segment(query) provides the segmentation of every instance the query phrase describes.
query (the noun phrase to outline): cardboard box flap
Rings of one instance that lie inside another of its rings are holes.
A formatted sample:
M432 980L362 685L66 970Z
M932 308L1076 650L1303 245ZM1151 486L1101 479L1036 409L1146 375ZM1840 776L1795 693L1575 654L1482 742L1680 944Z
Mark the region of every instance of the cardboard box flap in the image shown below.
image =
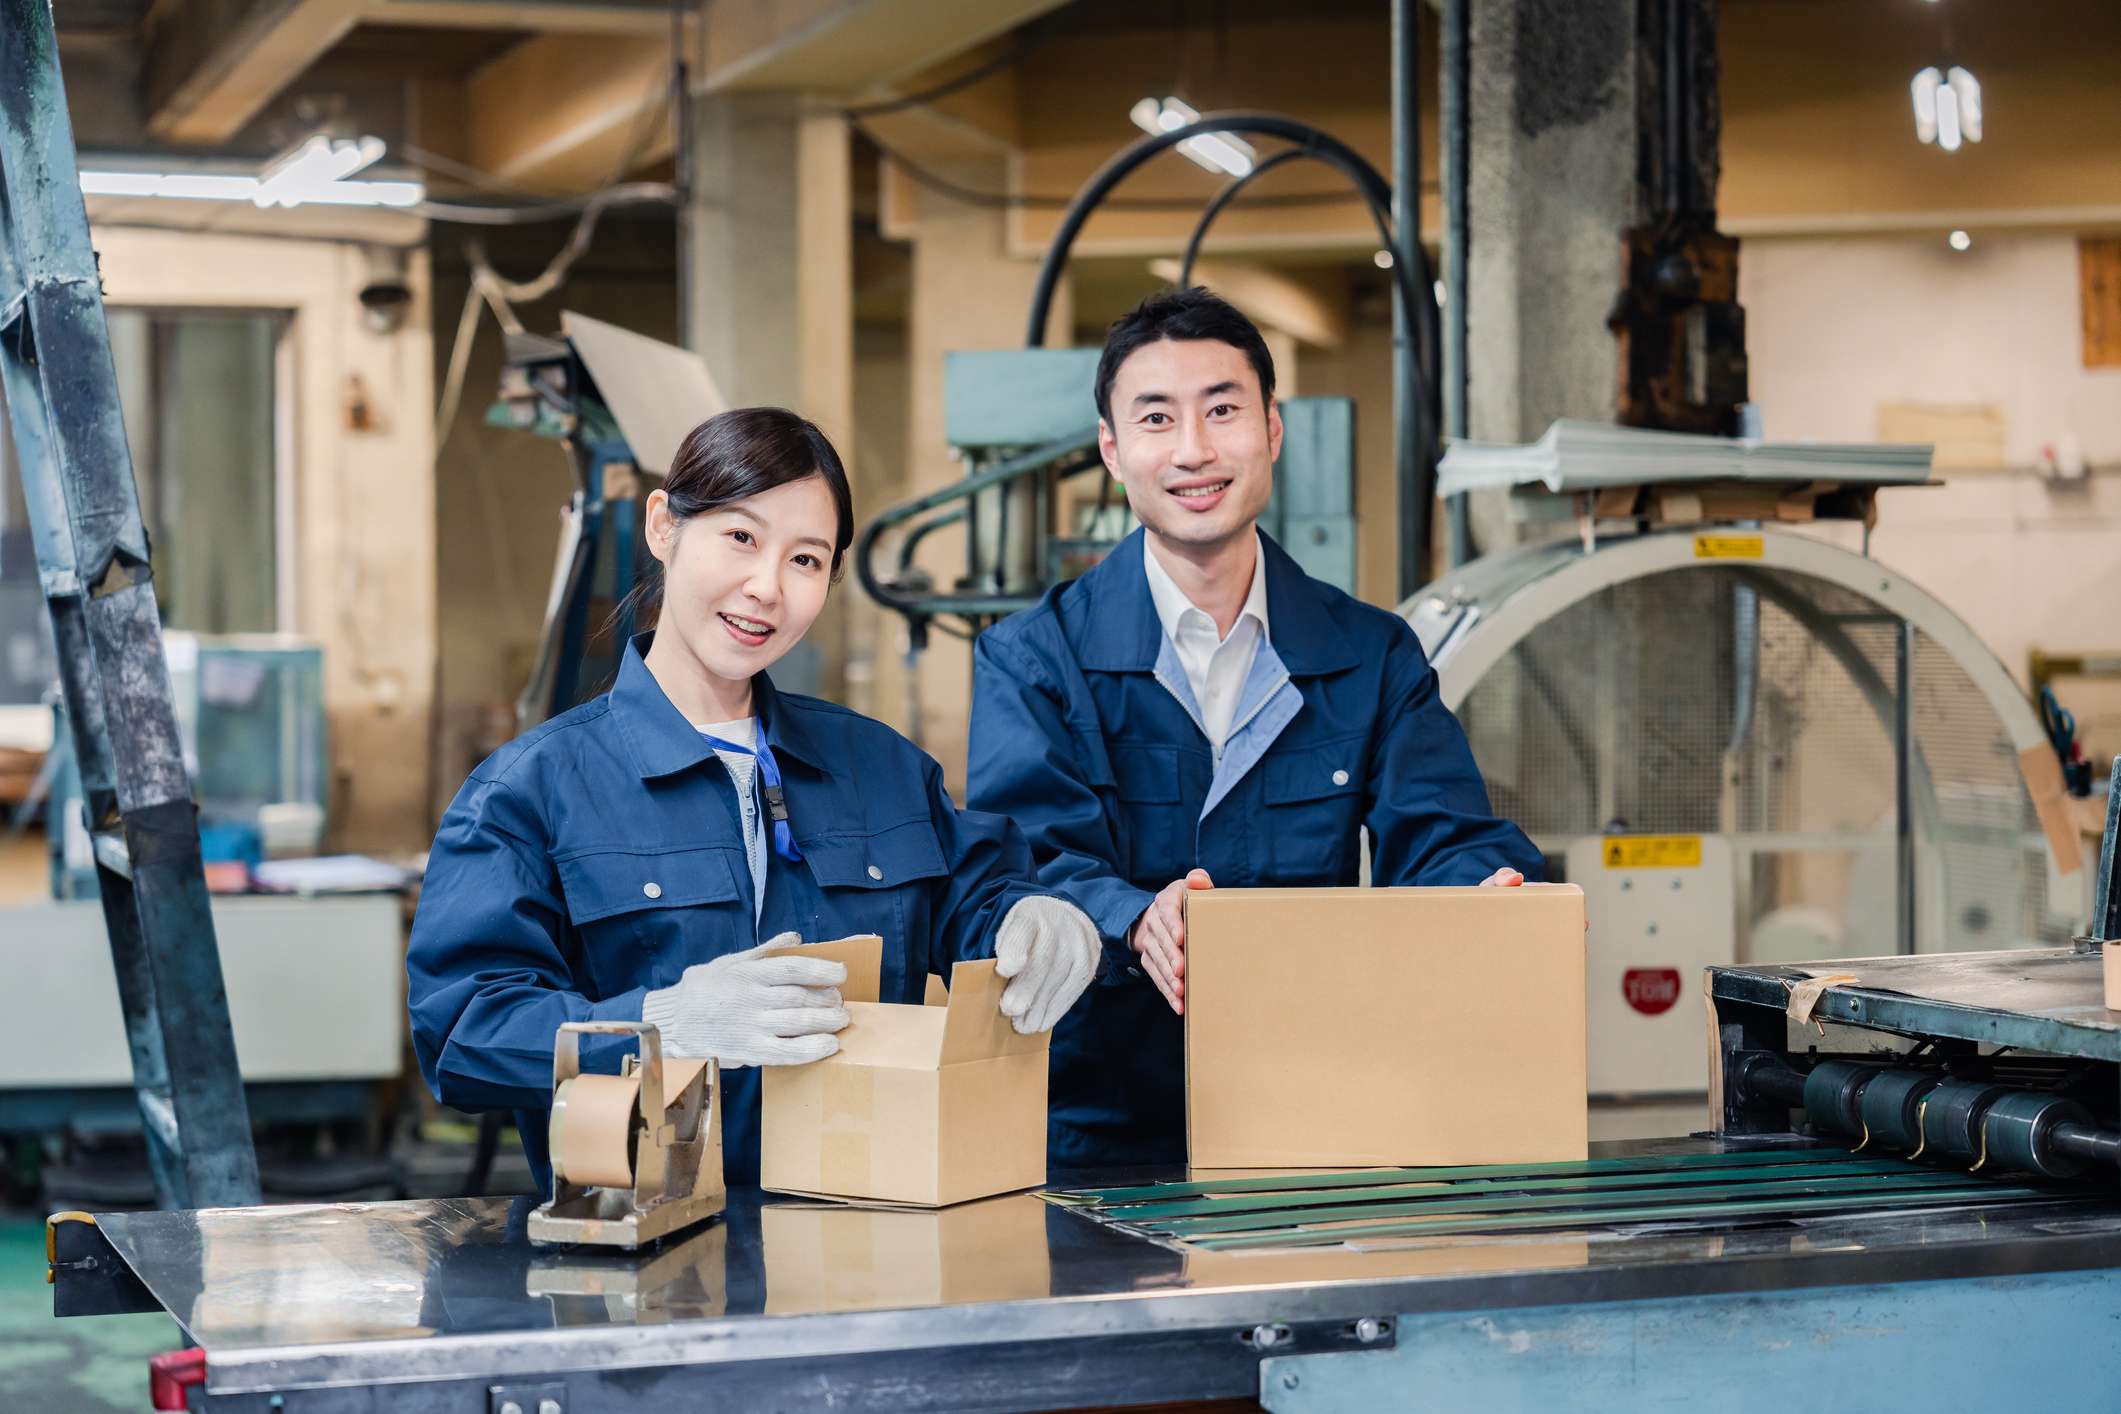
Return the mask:
M823 1064L838 1062L898 1069L936 1070L945 1045L944 1032L947 1015L944 1009L869 1002L848 1002L849 1025L838 1033L841 1048Z
M840 988L843 1001L876 1003L880 998L880 983L882 940L878 935L856 935L842 939L784 946L770 949L765 955L771 957L792 956L821 958L842 963L848 970L848 979Z
M946 1024L941 1049L941 1064L946 1065L1047 1050L1051 1033L1020 1035L998 1006L1007 981L997 974L994 960L958 962L953 967L946 1009Z

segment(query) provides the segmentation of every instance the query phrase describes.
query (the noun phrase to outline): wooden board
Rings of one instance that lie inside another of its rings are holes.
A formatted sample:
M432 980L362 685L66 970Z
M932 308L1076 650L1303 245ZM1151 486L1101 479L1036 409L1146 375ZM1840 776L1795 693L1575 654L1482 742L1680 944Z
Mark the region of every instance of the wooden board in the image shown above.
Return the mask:
M2121 237L2080 237L2080 260L2084 367L2121 366Z

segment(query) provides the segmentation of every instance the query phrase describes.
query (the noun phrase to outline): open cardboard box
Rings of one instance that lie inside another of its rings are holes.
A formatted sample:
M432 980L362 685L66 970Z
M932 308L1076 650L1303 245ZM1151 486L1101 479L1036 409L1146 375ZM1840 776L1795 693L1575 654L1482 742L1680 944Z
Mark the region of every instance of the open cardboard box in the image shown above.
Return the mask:
M1185 900L1187 1125L1190 1162L1201 1168L1420 1166L1583 1160L1587 1155L1583 897L1575 884L1531 884L1509 888L1218 889L1189 892Z
M761 1185L770 1190L837 1199L936 1207L1035 1186L1045 1181L1048 1034L1019 1035L998 1008L1004 983L991 960L955 964L944 1006L878 1003L882 939L869 936L783 949L787 954L830 957L847 965L850 977L841 992L851 1019L833 1056L807 1065L763 1068Z

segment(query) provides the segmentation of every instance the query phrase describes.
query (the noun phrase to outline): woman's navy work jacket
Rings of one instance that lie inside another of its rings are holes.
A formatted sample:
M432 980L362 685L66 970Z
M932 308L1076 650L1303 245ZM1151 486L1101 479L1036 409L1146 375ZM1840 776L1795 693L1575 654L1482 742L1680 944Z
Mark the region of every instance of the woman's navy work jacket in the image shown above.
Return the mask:
M1136 530L1096 568L982 634L975 649L967 799L976 808L1012 816L1028 835L1042 883L1084 909L1106 940L1100 978L1055 1029L1051 1055L1050 1163L1071 1167L1184 1161L1183 1026L1123 940L1157 891L1199 866L1221 887L1349 886L1358 883L1361 827L1369 828L1376 885L1475 885L1505 865L1539 880L1542 858L1517 827L1494 816L1461 727L1439 698L1437 679L1406 622L1310 577L1262 533L1270 638L1259 647L1220 761L1207 741L1182 665L1156 614L1143 566L1143 532ZM1358 987L1361 979L1320 977L1320 986Z
M889 728L829 702L777 692L763 673L753 679L754 699L779 766L800 863L790 864L770 849L763 912L754 926L754 892L733 783L711 748L666 696L641 659L652 635L639 635L628 649L613 691L545 723L494 753L474 771L445 816L433 846L408 951L409 1002L415 1046L427 1081L441 1102L465 1110L511 1109L542 1191L551 1190L546 1138L555 1033L564 1021L640 1020L645 992L676 984L685 969L793 930L810 942L874 932L884 939L880 998L919 1004L930 971L948 976L953 961L990 957L1001 918L1019 898L1040 893L1023 836L1008 819L953 808L936 762ZM757 1181L759 1070L724 1071L725 1173L732 1184ZM632 1039L583 1037L583 1069L615 1072Z

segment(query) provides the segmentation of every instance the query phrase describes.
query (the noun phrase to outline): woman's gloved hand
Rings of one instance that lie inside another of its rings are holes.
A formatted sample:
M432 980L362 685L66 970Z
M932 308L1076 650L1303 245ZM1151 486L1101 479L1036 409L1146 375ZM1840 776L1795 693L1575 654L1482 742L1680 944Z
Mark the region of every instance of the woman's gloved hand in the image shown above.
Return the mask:
M839 1047L835 1033L850 1024L838 987L848 979L844 964L819 958L765 956L769 949L802 942L799 935L789 931L754 949L723 956L686 969L675 986L646 993L642 1019L660 1029L665 1056L676 1058L716 1057L723 1067L809 1063L832 1055Z
M1020 1035L1050 1030L1093 980L1101 950L1097 929L1083 912L1064 900L1050 895L1022 898L1004 918L996 942L997 974L1010 980L999 1005Z

